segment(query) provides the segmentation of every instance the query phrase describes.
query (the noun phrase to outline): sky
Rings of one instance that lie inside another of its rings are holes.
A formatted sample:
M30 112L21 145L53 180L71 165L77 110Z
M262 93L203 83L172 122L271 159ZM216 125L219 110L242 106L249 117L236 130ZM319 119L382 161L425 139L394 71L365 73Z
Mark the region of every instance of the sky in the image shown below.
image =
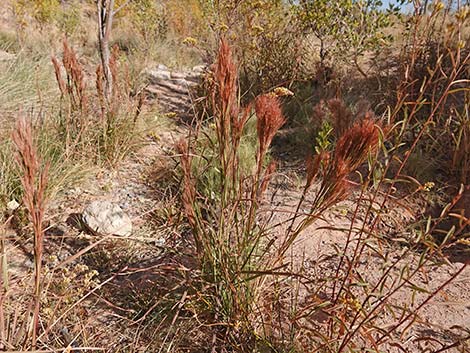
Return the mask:
M383 7L385 9L389 7L389 4L396 5L397 3L397 1L395 0L382 0L383 4L382 8ZM411 4L406 4L402 6L404 8L401 10L406 10L406 8L411 8Z
M382 0L383 4L383 8L388 8L388 7L390 3L395 4L397 3L397 0ZM462 5L470 5L470 1L468 0L461 0L460 3ZM412 9L412 4L408 4L404 5L404 10L408 9ZM456 7L457 1L455 0L453 2L454 7ZM428 3L431 4L434 2L431 0L429 0ZM450 1L445 1L445 0L442 2L447 3Z

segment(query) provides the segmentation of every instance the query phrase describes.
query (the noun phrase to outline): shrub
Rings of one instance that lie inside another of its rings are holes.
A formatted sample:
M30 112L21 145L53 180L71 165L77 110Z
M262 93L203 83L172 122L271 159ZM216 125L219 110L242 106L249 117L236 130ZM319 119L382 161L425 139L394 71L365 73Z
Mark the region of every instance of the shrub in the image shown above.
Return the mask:
M171 31L176 37L181 38L196 37L203 41L205 36L207 35L207 23L204 22L203 16L203 12L201 4L205 1L195 0L164 0L165 16L168 26L168 31Z
M362 75L367 76L359 64L359 59L368 52L380 50L392 40L392 36L384 34L384 29L391 25L392 14L398 15L398 8L391 7L391 12L381 11L382 1L366 1L368 2L346 0L330 1L318 1L302 0L294 8L297 16L304 30L313 34L319 42L319 51L320 63L325 67L327 59L335 61L339 59L348 64L353 64Z
M273 137L285 121L278 98L272 93L258 96L252 104L241 106L237 89L237 69L227 43L222 40L214 70L214 81L209 98L215 136L209 154L200 155L197 145L198 136L178 144L183 176L181 198L184 212L193 235L202 276L203 311L211 313L210 325L220 326L220 340L242 351L253 351L264 344L287 350L299 349L301 343L304 351L323 350L341 352L361 348L385 349L400 329L413 325L419 311L465 269L465 265L458 268L434 290L423 290L412 285L420 272L435 263L436 256L448 246L456 234L451 230L438 242L434 242L433 233L447 216L458 198L454 199L436 220L418 219L417 226L410 226L408 242L392 262L389 257L389 242L380 225L388 206L396 204L392 192L405 180L403 173L409 160L427 133L429 124L445 106L445 100L455 93L450 88L460 82L459 76L466 65L456 65L443 83L437 75L441 67L430 68L418 96L411 102L402 98L382 119L378 119L359 103L354 113L341 100L333 99L314 109L322 121L328 121L317 138L318 146L305 163L306 180L297 200L295 210L286 220L273 224L268 222L278 213L276 208L265 218L260 214L263 197L275 172L274 161L267 166L265 161ZM346 239L342 247L336 247L336 258L327 260L317 259L320 273L297 273L292 254L296 240L335 206L351 197L352 217L344 227L329 226L325 228L341 231ZM256 164L251 173L240 168L240 140L247 122L256 116L257 128ZM443 97L429 102L430 113L422 124L414 125L428 103L422 98L437 85L443 84ZM211 191L216 197L199 188L206 171L215 168L216 187ZM426 292L417 303L394 303L394 296L403 289L414 298L421 291ZM378 276L372 275L360 264L368 258L369 251L377 255ZM313 295L311 301L300 296L301 287ZM391 326L384 326L382 320L387 314L393 317ZM316 323L312 315L325 314L324 322ZM352 172L358 173L359 183L350 181ZM418 190L425 190L428 186L417 183ZM415 131L410 141L408 131ZM206 131L197 126L196 131ZM358 187L353 194L353 184Z
M26 19L25 16L29 15L31 16L42 25L46 24L51 23L55 20L58 13L60 9L60 4L59 0L18 0L14 2L14 11L17 16L17 20L21 23L25 24Z
M466 181L467 164L464 152L468 147L467 135L468 115L467 107L469 98L468 89L465 85L470 57L470 51L463 45L463 41L469 38L467 30L469 14L468 6L452 10L439 3L427 9L415 8L415 12L408 20L408 25L403 34L406 41L401 54L402 65L401 69L402 81L399 88L400 98L406 97L414 101L429 102L419 107L420 111L413 115L413 126L410 130L408 138L413 139L416 135L416 131L428 124L423 132L427 138L420 140L414 155L410 155L421 160L427 159L429 165L446 167L436 168L435 177L451 178L453 170L456 179L454 185ZM421 169L411 164L407 167L417 170ZM448 87L451 81L452 88ZM439 109L434 109L437 104ZM424 182L428 180L418 179Z
M56 19L58 27L62 33L69 37L74 34L78 29L81 23L82 19L82 10L78 1L74 0L74 1L62 5L60 11L58 11Z
M303 77L303 62L305 50L303 39L299 34L297 22L289 7L280 0L273 1L263 0L261 1L245 1L241 2L221 1L216 4L210 1L204 2L204 13L207 22L211 24L212 30L216 37L223 35L230 39L237 57L240 62L241 85L243 89L251 93L250 99L254 96L280 85L288 87L291 82Z
M167 16L164 6L158 4L157 2L149 0L140 0L136 1L133 1L126 5L126 1L116 1L115 8L117 9L121 9L117 14L117 20L127 20L131 22L135 30L137 30L138 34L144 38L145 42L149 44L152 41L157 40L164 37L168 31Z
M285 256L301 233L330 208L346 198L350 191L347 178L350 173L358 168L371 155L375 155L382 137L377 123L367 117L352 124L350 128L339 135L336 147L329 151L322 151L307 162L307 180L295 213L287 222L287 229L281 237L274 232L279 226L273 228L258 215L260 204L277 167L274 161L266 165L265 161L274 136L285 122L279 99L274 93L258 96L253 103L245 107L240 106L237 91L237 69L227 43L222 40L214 72L214 83L210 99L214 116L215 139L212 145L212 154L200 156L187 141L180 141L177 146L180 155L183 178L181 198L184 212L191 228L202 273L203 285L211 290L204 292L207 307L216 322L222 322L223 335L229 337L229 344L237 345L244 341L242 351L254 349L264 327L258 309L262 301L262 294L277 277L275 269L283 267ZM256 164L252 170L242 170L240 160L240 142L253 108L257 131ZM215 198L199 188L200 182L210 168L216 168L218 180L211 191ZM316 176L321 176L321 181L313 199L306 201ZM208 161L199 164L199 159ZM300 213L300 208L308 210Z

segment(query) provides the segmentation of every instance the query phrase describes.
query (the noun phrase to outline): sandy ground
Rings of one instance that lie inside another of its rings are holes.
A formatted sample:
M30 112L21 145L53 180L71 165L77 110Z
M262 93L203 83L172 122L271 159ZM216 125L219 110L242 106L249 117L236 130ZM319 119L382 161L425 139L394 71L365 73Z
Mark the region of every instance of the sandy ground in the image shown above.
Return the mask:
M469 333L470 329L470 266L466 268L449 284L436 295L428 300L429 295L457 273L470 259L469 252L464 256L452 256L452 249L444 256L431 256L421 270L405 285L388 298L387 303L394 307L394 313L386 309L377 311L377 319L368 326L373 337L381 337L377 328L391 329L399 320L400 314L406 315L410 314L409 320L400 325L389 340L379 347L386 352L435 352L459 340L467 340L464 344L444 350L448 352L465 352L470 351ZM314 303L330 299L332 285L328 281L329 277L334 275L340 259L339 253L344 251L354 208L353 201L344 201L325 214L298 237L290 255L295 265L293 265L312 281L300 291L299 310ZM370 240L360 260L354 267L355 276L367 284L367 288L372 288L384 275L387 280L382 293L389 292L398 285L400 273L407 273L415 268L419 262L423 251L418 248L410 251L406 238L413 236L412 227L406 227L414 221L409 207L400 207L396 205L387 205L389 212L383 216L378 226L378 234L383 235L382 241ZM276 223L289 219L289 214L295 211L301 192L294 184L289 187L276 188L276 194L265 208L280 210L273 218ZM311 324L311 330L321 329L329 312L334 308L313 311L305 321L305 326ZM359 236L356 231L351 238L351 243L345 252L347 257L351 258ZM363 300L368 291L359 289L353 291L359 301ZM360 349L373 348L370 342L358 340L357 344ZM390 263L400 258L402 259L385 275ZM308 211L309 198L308 197L301 211ZM360 215L354 225L361 227L363 222ZM279 228L281 235L287 228L287 223ZM427 292L414 290L412 288L424 288ZM351 309L350 315L354 316L357 310ZM388 256L385 260L379 253ZM426 300L428 304L419 307ZM369 304L378 302L372 299ZM356 191L351 197L358 196Z

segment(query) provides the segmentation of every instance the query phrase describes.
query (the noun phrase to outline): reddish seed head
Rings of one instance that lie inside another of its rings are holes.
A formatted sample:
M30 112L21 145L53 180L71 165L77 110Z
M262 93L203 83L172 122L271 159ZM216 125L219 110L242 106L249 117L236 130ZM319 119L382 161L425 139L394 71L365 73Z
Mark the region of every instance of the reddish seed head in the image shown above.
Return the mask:
M333 125L336 136L341 136L351 126L352 118L353 118L352 113L350 110L342 100L336 98L330 99L327 103L329 111L330 111Z
M215 74L215 80L218 86L217 91L220 100L222 112L224 114L228 113L233 116L238 115L237 106L237 67L233 59L232 53L228 42L223 38L220 43L217 62L214 74Z
M357 169L366 159L370 151L374 151L377 147L379 139L379 131L378 127L374 121L368 118L356 123L341 136L337 143L335 153L335 158L343 160L348 164L350 171Z
M306 188L310 187L314 177L317 173L322 163L325 171L320 189L323 190L322 204L327 205L331 205L341 201L347 196L349 189L347 178L349 174L360 166L366 159L369 153L376 150L379 142L379 128L373 120L367 116L361 121L356 123L343 134L338 141L331 161L329 161L329 154L325 152L307 160L307 181Z
M325 169L328 165L330 156L329 152L325 151L321 151L320 153L314 156L310 155L308 156L306 161L307 177L307 182L306 187L308 188L311 186L314 179L318 174L322 165Z
M255 106L255 110L257 118L257 129L260 147L261 155L263 155L269 147L275 134L284 124L286 120L283 115L279 99L275 96L269 94L260 96L256 99Z

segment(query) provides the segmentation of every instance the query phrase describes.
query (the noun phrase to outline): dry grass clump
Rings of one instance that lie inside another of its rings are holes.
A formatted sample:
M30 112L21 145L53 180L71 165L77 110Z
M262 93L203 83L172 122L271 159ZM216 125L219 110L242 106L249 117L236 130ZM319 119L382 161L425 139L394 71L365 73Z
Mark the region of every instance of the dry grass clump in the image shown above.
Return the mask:
M2 73L0 76L0 110L3 119L12 120L18 109L30 110L38 106L49 108L54 105L56 94L54 87L54 81L51 69L46 58L42 57L35 57L21 50L12 60L0 61L0 69Z
M104 74L101 66L97 66L95 84L96 92L92 91L86 80L90 80L79 61L75 52L64 39L63 46L62 66L56 57L51 57L62 101L59 126L65 139L64 143L70 156L88 150L96 157L96 161L108 163L114 165L139 144L139 140L145 128L145 123L138 119L142 110L144 98L143 92L135 93L131 91L131 84L128 80L128 73L127 68L121 69L118 62L119 53L116 47L113 51L110 61L110 70L113 77L113 94L107 98L103 96ZM64 70L66 78L63 77Z
M43 252L43 244L44 230L43 225L45 210L45 193L49 168L47 164L41 168L41 163L37 155L36 147L33 142L32 130L31 125L26 122L24 118L18 120L17 125L12 137L18 151L17 160L23 175L21 179L24 191L24 195L23 200L30 217L34 233L34 258L35 262L34 289L34 305L33 318L32 341L32 347L36 347L37 333L39 322L39 314L41 298L41 279Z
M135 89L126 69L119 61L117 50L113 55L111 65L115 86L114 94L108 102L99 98L100 69L96 78L90 75L86 61L80 58L68 43L64 40L62 58L52 57L52 65L45 65L43 58L25 60L21 51L13 62L0 62L1 66L6 68L0 76L0 109L3 124L0 136L4 137L0 157L0 200L2 272L2 290L0 298L0 348L9 351L19 351L49 349L70 349L86 342L91 319L85 316L83 301L101 286L95 282L96 272L77 262L78 255L74 254L62 262L46 257L54 249L63 245L45 237L46 223L46 200L55 196L57 191L69 189L95 165L115 165L138 146L148 125L144 118L144 96L139 89ZM24 256L17 247L23 247L26 255L31 250L32 269L17 265ZM20 106L24 108L10 138L6 137L11 131L10 121ZM53 91L49 82L54 82L54 72L58 89ZM19 208L13 210L12 206L15 200L20 202ZM11 236L12 228L18 229L18 235ZM98 91L94 93L92 82L97 86ZM26 220L25 214L29 214L30 226ZM16 152L16 165L11 156ZM90 346L101 343L92 340Z
M446 172L441 177L455 179L454 193L459 183L465 180L465 156L458 151L465 150L465 128L467 124L468 88L468 68L470 57L470 52L463 43L469 40L469 16L468 5L454 8L435 4L426 16L422 16L417 7L410 20L411 25L404 35L406 42L401 51L401 80L398 91L398 99L414 102L415 106L409 105L410 118L417 127L427 126L423 133L425 138L420 139L410 157L412 163L405 167L407 171L412 172L420 169L420 161L428 158L435 167L424 177L433 177L443 174L438 167L444 165ZM420 182L428 181L418 174ZM452 146L452 151L448 150L447 146ZM464 162L461 165L457 160Z
M307 178L293 215L286 220L274 225L264 222L274 217L260 217L260 206L275 169L275 163L265 163L273 138L285 122L279 99L271 94L261 95L251 104L241 108L238 97L236 69L226 42L222 40L215 69L211 101L216 139L212 143L214 155L199 156L196 135L194 149L183 143L179 144L183 174L183 198L184 210L196 241L203 280L212 291L200 293L210 293L204 311L212 314L215 321L222 328L214 335L243 351L250 351L265 344L283 341L280 345L286 347L285 335L291 337L291 350L301 342L293 338L308 334L304 348L340 352L362 347L371 347L378 351L394 340L400 328L412 326L418 312L466 268L461 266L435 290L430 291L411 311L406 304L391 304L395 295L409 286L420 272L425 270L446 247L454 233L447 234L444 242L434 243L432 235L438 224L444 220L445 213L434 221L433 226L418 230L420 236L411 240L395 260L390 261L385 250L389 245L378 227L386 205L394 200L391 193L402 180L402 173L412 152L426 133L426 125L420 126L411 143L405 142L404 133L411 125L425 101L418 99L412 103L402 98L385 118L377 119L364 104L359 104L355 115L340 99L330 100L317 110L321 119L330 120L336 138L316 149L316 154L309 157L306 163ZM346 235L344 246L338 247L335 260L330 263L332 270L326 279L295 272L292 254L296 240L335 206L353 197L353 216L345 230L330 226ZM239 135L252 117L253 106L257 125L256 165L250 172L240 170ZM216 165L219 182L211 197L207 192L201 192L198 181L212 164ZM323 295L304 306L300 302L299 289L289 288L282 283L299 283L301 277L309 291ZM381 271L379 276L373 278L360 266L370 251L376 253ZM457 82L462 69L459 63L448 79L443 95L454 94L450 89ZM430 102L428 122L445 106L446 96ZM309 314L316 311L327 312L325 322L317 325L308 321ZM279 309L263 310L263 299L278 297ZM424 83L422 92L433 88L438 67ZM380 320L390 314L395 318L392 325L385 328ZM274 315L281 317L277 327L268 327ZM359 173L360 184L349 181L352 172ZM418 251L422 259L415 264L414 255ZM412 287L410 296L419 290Z
M288 222L290 226L282 237L276 234L277 227L273 228L260 218L258 212L269 183L275 173L276 162L265 163L273 138L286 121L282 111L279 99L275 94L265 94L256 98L253 104L241 108L237 98L237 71L227 42L222 39L215 69L211 111L215 112L214 123L216 140L212 142L216 157L201 166L197 159L209 157L195 154L198 150L192 148L184 141L179 142L177 147L180 157L183 176L182 205L194 237L203 280L211 290L200 294L207 299L208 310L223 331L219 334L229 338L227 343L235 345L243 351L254 349L261 326L257 316L262 315L258 308L262 294L277 275L277 269L285 267L286 254L300 234L310 225L320 218L323 213L346 198L350 191L348 176L378 150L380 138L380 124L368 117L354 124L340 136L334 152L325 151L310 159L307 170L308 176L306 185L295 214ZM242 170L240 166L240 142L247 122L256 116L256 163L251 171ZM212 189L212 197L198 188L198 181L212 164L217 166L220 189ZM307 202L307 195L317 174L323 176L314 199ZM299 214L300 207L309 209L306 214ZM238 346L243 339L247 344Z
M253 171L242 170L240 163L240 145L248 119L252 116L252 105L241 107L238 100L237 85L237 70L228 43L222 39L214 74L214 85L211 95L212 110L215 114L214 118L215 138L214 145L215 157L206 167L214 165L220 168L217 176L220 189L213 190L216 194L211 199L196 188L200 165L193 161L201 156L191 157L189 148L186 142L180 142L178 146L183 174L182 199L185 213L196 241L196 249L202 270L202 277L211 290L201 294L206 297L214 320L224 322L227 327L220 327L232 344L243 337L248 341L252 341L249 318L258 293L247 272L251 268L258 268L265 265L261 251L262 233L255 224L256 210L259 206L259 201L274 170L274 163L264 167L265 158L274 136L285 121L280 108L278 98L272 95L260 96L255 103L255 114L257 118L257 138L259 142L256 151L256 164Z

